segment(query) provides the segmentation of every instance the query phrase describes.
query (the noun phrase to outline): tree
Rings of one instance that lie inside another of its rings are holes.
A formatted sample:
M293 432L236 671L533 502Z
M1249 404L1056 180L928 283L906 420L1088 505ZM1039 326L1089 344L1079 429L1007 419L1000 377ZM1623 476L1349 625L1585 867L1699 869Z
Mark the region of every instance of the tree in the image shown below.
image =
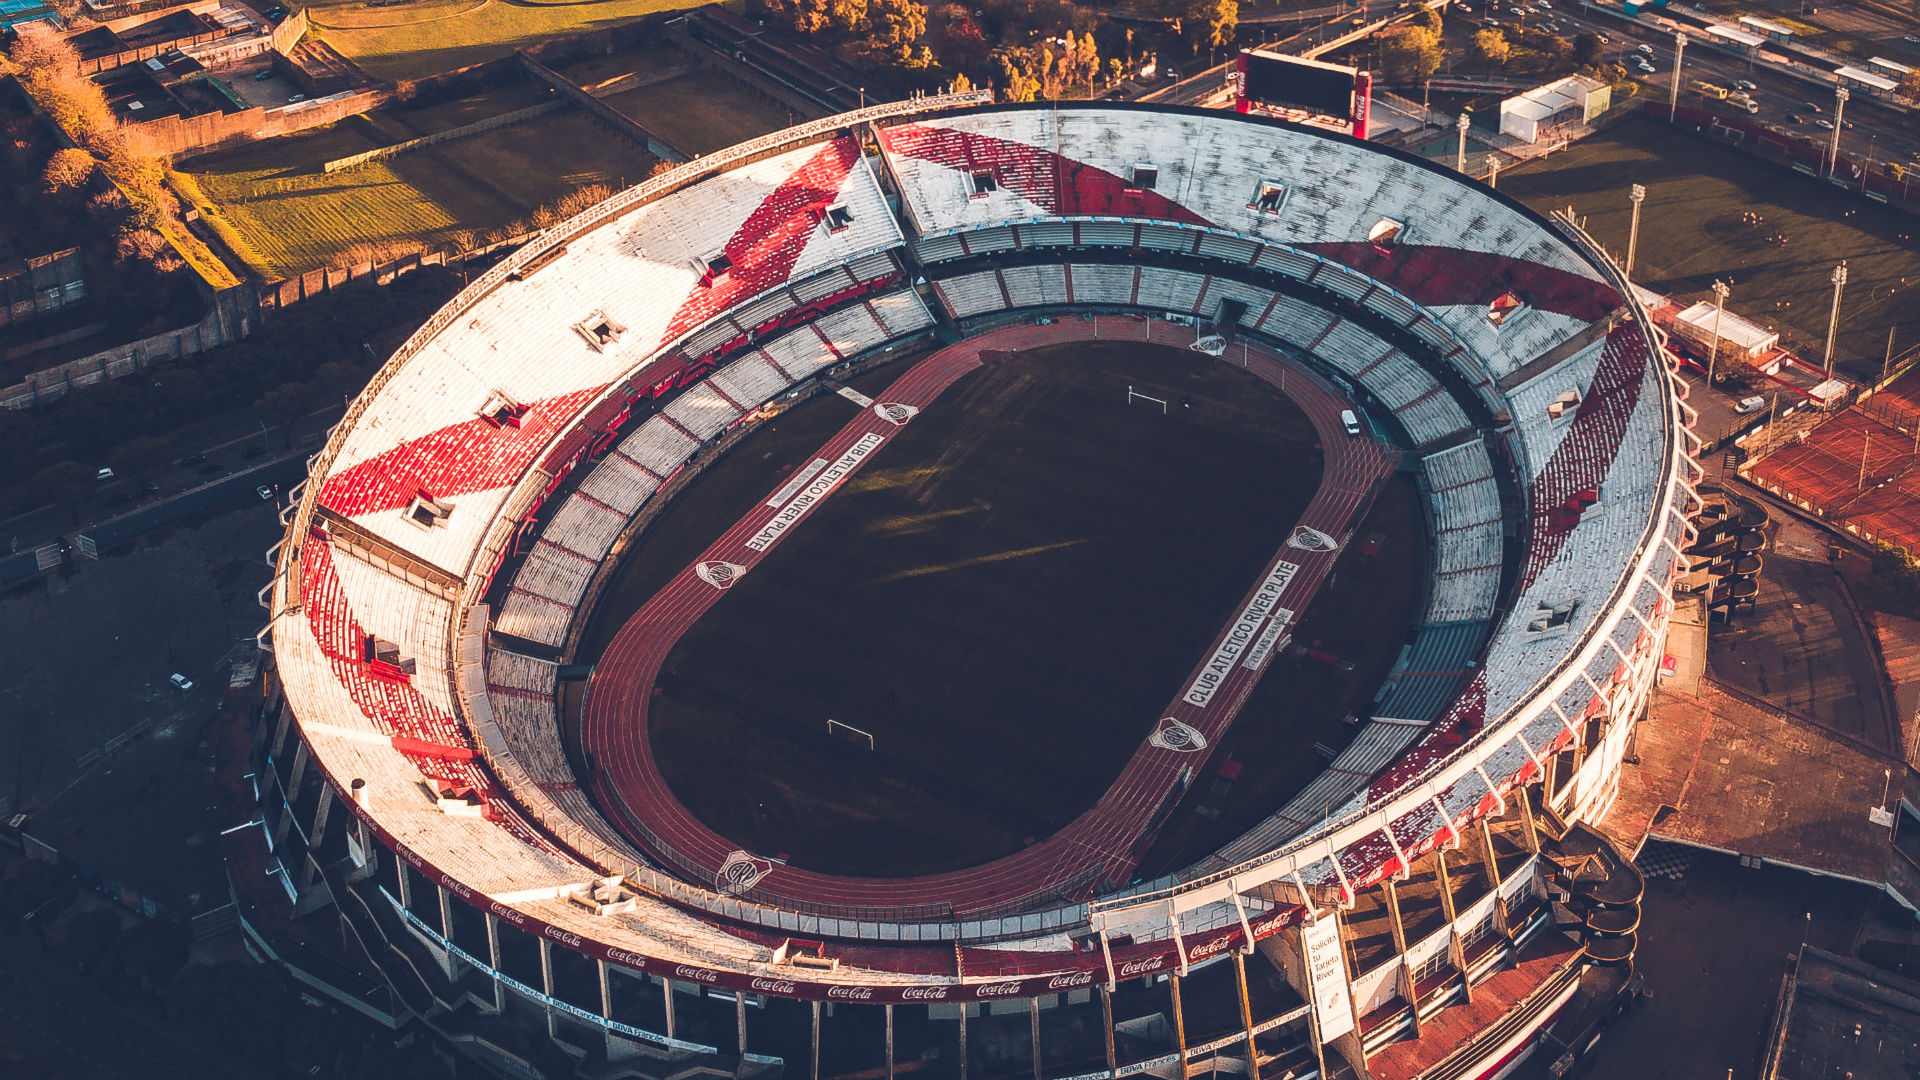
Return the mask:
M1914 68L1904 73L1896 92L1910 100L1920 102L1920 68ZM1915 0L1916 6L1920 8L1920 0Z
M43 174L44 188L50 195L83 189L92 177L95 167L95 162L91 154L82 149L66 148L55 152L49 159Z
M1210 47L1220 47L1232 42L1237 31L1238 11L1238 0L1188 0L1184 15L1184 19L1197 41Z
M1437 39L1443 32L1443 24L1440 12L1437 8L1425 7L1419 16L1414 20L1413 24L1429 30L1435 34Z
M1437 35L1423 27L1401 27L1385 39L1381 51L1381 61L1389 80L1402 84L1417 83L1430 78L1439 68L1443 60L1443 55Z
M270 390L254 403L254 409L260 417L281 428L290 449L292 445L291 424L310 410L312 398L309 388L302 384L291 384Z
M1575 63L1584 69L1599 69L1605 65L1604 47L1597 34L1591 33L1583 33L1576 36L1573 41L1573 58Z
M50 504L65 507L75 523L79 520L81 500L94 484L95 471L72 461L61 461L37 472L28 482L28 501L37 504Z
M1491 66L1505 65L1511 54L1511 46L1502 32L1496 29L1484 29L1475 33L1471 40L1470 49L1474 58Z
M162 472L169 463L171 446L169 440L159 437L145 437L130 441L120 446L109 455L108 462L116 475L131 478L143 484Z

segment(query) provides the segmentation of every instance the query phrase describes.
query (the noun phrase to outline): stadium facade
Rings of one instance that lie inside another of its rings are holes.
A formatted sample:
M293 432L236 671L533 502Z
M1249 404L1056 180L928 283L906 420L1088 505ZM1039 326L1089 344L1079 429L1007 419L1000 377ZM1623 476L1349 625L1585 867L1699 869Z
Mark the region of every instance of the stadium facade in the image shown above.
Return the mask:
M267 592L273 670L257 780L264 818L254 861L285 882L285 902L242 904L251 940L344 1000L376 993L287 943L294 919L330 912L388 1000L505 1073L662 1076L698 1070L739 1075L1178 1076L1200 1069L1277 1076L1476 1077L1582 1042L1631 976L1639 876L1597 832L1660 664L1697 470L1685 389L1618 268L1580 231L1414 157L1323 131L1228 112L1087 103L1008 105L962 96L889 104L812 122L688 163L547 231L464 290L396 352L334 430L290 508ZM1018 905L861 903L792 886L779 862L742 850L708 874L609 823L567 761L558 716L584 623L621 554L671 496L769 414L859 367L1020 323L1121 315L1179 340L1214 335L1310 365L1407 453L1426 501L1433 561L1421 623L1350 744L1309 787L1248 834L1177 874L1116 889L1080 879Z

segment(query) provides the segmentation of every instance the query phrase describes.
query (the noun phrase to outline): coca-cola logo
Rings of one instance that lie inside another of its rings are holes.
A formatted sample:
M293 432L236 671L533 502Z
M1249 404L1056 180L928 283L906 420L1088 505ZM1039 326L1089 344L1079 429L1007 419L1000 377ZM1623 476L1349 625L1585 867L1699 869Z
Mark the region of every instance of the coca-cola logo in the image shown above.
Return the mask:
M717 982L718 973L711 969L701 968L688 965L679 965L674 969L675 975L688 980L709 983Z
M582 939L577 935L553 926L547 926L544 932L548 937L569 947L578 948L582 943Z
M491 903L490 908L492 914L512 922L517 926L524 926L526 915L500 902L496 901Z
M948 996L951 987L943 986L933 986L929 987L909 987L902 991L902 999L911 1001L918 1000L945 1000Z
M1122 977L1126 977L1156 971L1162 968L1166 961L1163 955L1150 958L1130 961L1119 966L1116 973Z
M1086 986L1091 984L1093 980L1093 974L1090 970L1076 973L1057 975L1051 978L1046 985L1048 990L1059 990Z
M472 896L471 888L451 878L445 878L444 882L446 887L464 900L470 900Z
M975 989L976 996L981 998L996 997L1009 997L1017 995L1021 989L1021 984L1018 980L981 985Z
M1224 937L1193 947L1189 953L1190 959L1196 960L1209 957L1224 950L1231 942L1231 937Z
M610 947L606 952L607 958L612 961L638 969L644 969L648 962L646 958L630 952Z
M790 981L762 978L756 978L751 981L750 988L755 991L780 994L792 994L796 992L796 984Z
M425 867L423 859L413 851L404 847L398 849L401 855L411 864L416 867Z
M871 1000L874 992L872 988L866 987L833 986L828 989L827 996L832 999L855 1000Z

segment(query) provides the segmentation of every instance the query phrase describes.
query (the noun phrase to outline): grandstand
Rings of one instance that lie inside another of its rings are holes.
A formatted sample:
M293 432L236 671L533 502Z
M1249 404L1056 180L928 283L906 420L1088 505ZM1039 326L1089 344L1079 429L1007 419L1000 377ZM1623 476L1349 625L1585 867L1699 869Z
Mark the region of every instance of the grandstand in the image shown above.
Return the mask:
M1654 330L1615 267L1583 233L1410 155L1273 119L1168 107L1065 102L996 106L967 95L893 103L814 121L680 166L546 231L473 283L398 350L334 430L293 503L265 602L278 691L261 742L262 835L301 915L333 905L400 996L463 1046L523 1075L575 1062L596 1075L881 1075L917 1060L944 1076L1072 1078L1224 1071L1257 1076L1481 1076L1543 1044L1575 1045L1630 971L1634 936L1559 928L1549 904L1637 907L1638 872L1587 826L1609 812L1629 734L1657 673L1696 480L1691 412ZM647 741L603 736L640 723L664 649L806 514L784 489L713 543L600 658L587 689L585 760L570 760L560 729L582 629L621 554L699 473L780 410L896 356L900 374L822 445L821 499L963 375L1001 351L1121 336L1182 348L1206 333L1228 339L1220 354L1301 403L1328 450L1328 473L1296 536L1249 588L1247 614L1208 646L1192 683L1142 739L1108 796L1060 835L957 875L876 882L810 873L691 826L647 770ZM1206 755L1285 637L1255 600L1309 598L1354 533L1376 483L1397 466L1420 486L1432 556L1419 623L1347 744L1312 782L1248 833L1173 874L1135 881L1130 845L1153 835L1162 801L1225 772ZM1360 437L1340 429L1343 408L1366 417ZM526 1053L528 1033L564 1054Z

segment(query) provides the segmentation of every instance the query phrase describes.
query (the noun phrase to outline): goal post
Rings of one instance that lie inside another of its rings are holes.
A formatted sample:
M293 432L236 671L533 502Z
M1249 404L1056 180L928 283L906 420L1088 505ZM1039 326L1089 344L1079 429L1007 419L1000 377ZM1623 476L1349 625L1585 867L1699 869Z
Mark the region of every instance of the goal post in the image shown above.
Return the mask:
M838 737L857 744L863 743L869 751L874 751L874 738L871 732L830 718L826 722L826 732L831 737Z
M1137 392L1133 386L1127 385L1127 405L1132 406L1136 400L1159 405L1164 416L1167 411L1167 404L1166 400L1151 396L1143 393Z

